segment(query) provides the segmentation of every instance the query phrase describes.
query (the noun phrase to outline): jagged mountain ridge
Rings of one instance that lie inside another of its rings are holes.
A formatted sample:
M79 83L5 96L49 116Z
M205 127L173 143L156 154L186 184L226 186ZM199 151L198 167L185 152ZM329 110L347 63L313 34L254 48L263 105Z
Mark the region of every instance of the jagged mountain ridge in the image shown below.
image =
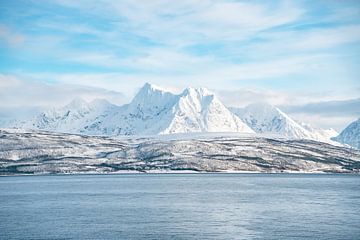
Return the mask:
M249 133L272 134L291 139L310 139L335 144L339 144L329 139L337 135L336 131L319 129L314 128L307 124L297 122L276 107L265 103L259 103L251 104L244 109L228 108L212 93L204 88L187 88L181 94L176 94L153 85L146 83L140 90L129 104L118 106L112 104L104 100L95 100L89 103L81 99L75 99L69 104L61 108L49 110L37 115L34 119L23 124L19 128L45 130L49 131L93 135L149 135L196 132L238 132Z
M346 144L358 149L360 149L360 118L355 121L349 124L338 136L333 138L334 141L337 141L343 144Z
M35 118L33 122L24 126L28 128L73 133L80 133L94 135L150 135L176 133L199 132L234 132L253 133L253 130L246 125L234 114L227 109L214 94L204 88L187 88L180 94L174 94L147 83L142 87L138 93L130 103L119 107L107 105L102 108L94 108L92 103L89 104L79 101L70 104L59 110L53 110L49 112L43 113Z

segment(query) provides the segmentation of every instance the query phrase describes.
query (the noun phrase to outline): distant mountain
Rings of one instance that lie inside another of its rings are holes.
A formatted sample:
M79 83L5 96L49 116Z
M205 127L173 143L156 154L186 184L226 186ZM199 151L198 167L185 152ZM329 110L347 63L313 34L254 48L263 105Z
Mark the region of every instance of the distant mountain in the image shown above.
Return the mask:
M89 103L80 98L76 98L71 102L63 107L59 108L54 108L43 112L34 117L31 121L26 122L21 128L34 129L39 129L43 130L52 131L72 133L77 133L82 132L82 126L86 125L95 121L100 116L108 113L113 111L118 107L104 100L95 100Z
M241 110L237 109L233 109L234 113L238 115L242 120L256 132L258 133L277 134L289 138L300 139L304 138L311 139L311 134L299 124L292 119L284 113L279 109L271 105L264 103L256 103L248 106Z
M338 136L333 138L334 141L337 141L343 144L347 144L355 148L360 149L360 117L359 119L353 122L346 127Z
M97 104L93 102L87 103L80 99L75 100L63 108L51 110L38 115L32 123L25 125L26 128L48 130L62 132L81 133L95 135L150 135L174 133L203 132L232 132L255 133L235 115L226 108L215 95L204 88L188 88L178 95L168 92L148 83L143 86L135 97L129 104L119 107L106 102Z
M269 104L265 103L254 103L256 104L251 104L246 107L242 109L236 108L229 108L238 116L249 126L257 133L273 134L292 139L310 139L324 142L333 143L329 138L336 136L337 132L332 129L327 130L319 129L314 128L307 124L297 122L290 117L285 113L278 108Z

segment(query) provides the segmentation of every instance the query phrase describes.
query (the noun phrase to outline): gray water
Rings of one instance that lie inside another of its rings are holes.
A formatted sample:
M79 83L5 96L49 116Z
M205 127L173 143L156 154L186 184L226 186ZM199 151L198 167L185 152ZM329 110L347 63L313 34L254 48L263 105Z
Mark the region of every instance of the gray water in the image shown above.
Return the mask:
M0 239L6 239L310 239L360 239L360 177L352 175L254 174L128 174L124 175L92 175L0 177Z

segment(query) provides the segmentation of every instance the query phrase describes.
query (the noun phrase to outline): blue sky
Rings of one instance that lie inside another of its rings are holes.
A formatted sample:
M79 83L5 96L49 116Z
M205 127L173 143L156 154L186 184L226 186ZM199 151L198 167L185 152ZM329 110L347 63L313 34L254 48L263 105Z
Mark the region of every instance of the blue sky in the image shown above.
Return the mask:
M3 105L46 104L62 103L77 95L88 97L103 97L117 103L126 102L146 81L176 90L189 86L205 86L218 93L227 105L241 106L260 98L279 106L288 105L297 106L327 101L345 101L360 98L360 1L207 1L144 1L76 1L66 0L10 1L0 0L0 85ZM354 113L332 118L331 123L339 128L354 118ZM330 115L313 117L304 110L300 117L306 121L323 122ZM68 89L76 89L70 95Z

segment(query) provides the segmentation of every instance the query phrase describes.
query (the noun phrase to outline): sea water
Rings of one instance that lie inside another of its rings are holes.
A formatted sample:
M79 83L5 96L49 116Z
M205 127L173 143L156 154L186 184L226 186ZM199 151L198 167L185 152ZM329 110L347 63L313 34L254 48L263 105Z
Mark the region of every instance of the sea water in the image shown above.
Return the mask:
M122 174L120 175L69 175L0 177L0 239L360 239L360 175L310 174Z

